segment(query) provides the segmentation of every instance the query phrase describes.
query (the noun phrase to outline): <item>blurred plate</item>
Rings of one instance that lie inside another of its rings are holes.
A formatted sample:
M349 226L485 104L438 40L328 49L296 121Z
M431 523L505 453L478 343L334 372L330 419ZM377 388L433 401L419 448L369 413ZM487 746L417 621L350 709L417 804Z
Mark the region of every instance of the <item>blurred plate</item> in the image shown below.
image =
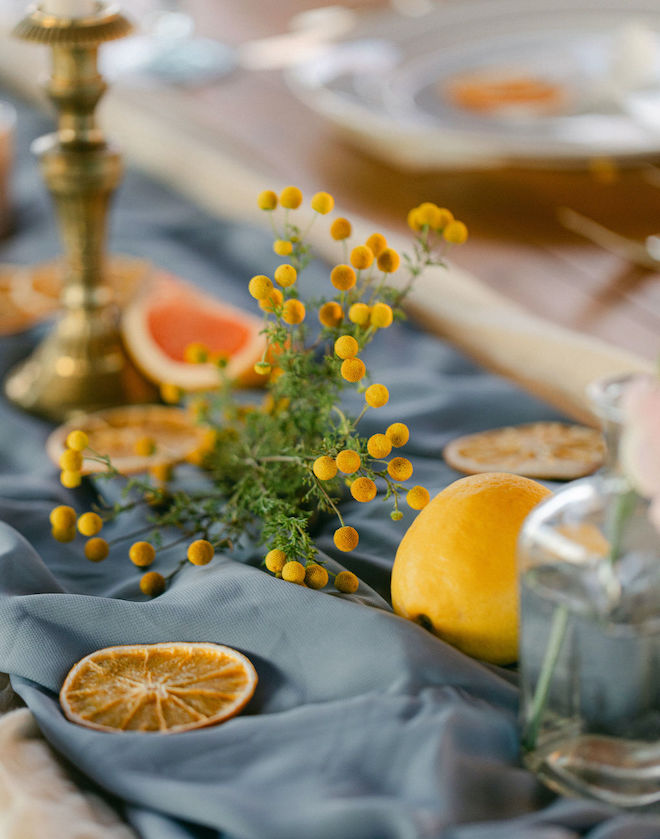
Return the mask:
M581 164L593 157L611 157L624 160L660 154L660 2L654 0L464 0L437 7L421 17L406 17L389 10L362 16L348 38L325 48L312 59L288 69L286 76L292 91L361 147L395 165L415 169L516 164L561 166Z

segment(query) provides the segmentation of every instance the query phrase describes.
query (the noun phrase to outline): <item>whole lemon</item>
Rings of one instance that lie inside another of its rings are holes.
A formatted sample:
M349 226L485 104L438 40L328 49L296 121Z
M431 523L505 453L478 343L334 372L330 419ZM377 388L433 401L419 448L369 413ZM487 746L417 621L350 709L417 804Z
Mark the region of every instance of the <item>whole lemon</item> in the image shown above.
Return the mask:
M440 492L419 514L402 539L393 566L391 588L393 609L397 614L420 623L441 638L469 655L494 663L507 664L517 661L518 603L516 549L518 535L524 519L533 507L552 492L536 481L509 473L482 473L459 479Z

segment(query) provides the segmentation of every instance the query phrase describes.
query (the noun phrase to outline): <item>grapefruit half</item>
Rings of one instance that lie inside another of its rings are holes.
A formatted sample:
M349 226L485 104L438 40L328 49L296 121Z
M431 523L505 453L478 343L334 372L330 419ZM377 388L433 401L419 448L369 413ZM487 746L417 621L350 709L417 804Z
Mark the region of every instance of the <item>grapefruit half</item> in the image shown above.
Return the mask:
M171 383L187 391L210 389L218 386L220 379L218 368L214 363L192 364L184 360L186 348L193 343L201 343L208 349L211 357L222 355L228 358L226 372L230 379L240 386L252 386L262 384L267 377L256 374L253 369L255 363L262 357L266 338L260 334L263 324L261 319L209 295L170 275L159 273L154 276L144 291L134 297L124 310L122 321L122 333L125 344L135 363L149 379L158 384Z

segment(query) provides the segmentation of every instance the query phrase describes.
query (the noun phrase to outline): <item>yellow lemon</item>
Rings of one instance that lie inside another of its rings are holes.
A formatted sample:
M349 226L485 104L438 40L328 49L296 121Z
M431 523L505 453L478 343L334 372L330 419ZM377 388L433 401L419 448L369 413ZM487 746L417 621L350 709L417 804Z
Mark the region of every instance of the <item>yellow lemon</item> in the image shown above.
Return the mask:
M424 507L401 540L393 566L391 586L393 608L397 614L420 623L441 638L469 655L494 663L507 664L516 661L518 637L518 604L516 550L517 538L524 519L533 507L551 493L547 488L533 480L512 474L495 472L468 476L453 482Z

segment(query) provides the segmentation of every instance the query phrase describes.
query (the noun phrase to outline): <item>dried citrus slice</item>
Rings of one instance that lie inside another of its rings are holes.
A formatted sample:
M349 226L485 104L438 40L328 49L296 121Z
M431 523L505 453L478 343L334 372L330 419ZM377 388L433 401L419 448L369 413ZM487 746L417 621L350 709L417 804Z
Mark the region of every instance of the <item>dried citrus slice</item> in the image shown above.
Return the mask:
M46 451L51 460L57 464L66 446L66 439L70 431L79 428L88 434L90 448L102 455L109 455L114 466L123 474L130 474L147 470L151 467L175 463L184 459L199 447L204 441L205 431L201 426L196 425L185 410L176 407L156 405L133 405L109 409L79 416L63 424L53 431L46 442ZM140 455L136 450L138 441L147 438L153 441L153 453ZM85 459L82 470L83 474L106 470L104 465Z
M514 109L537 113L557 112L566 102L566 90L554 81L512 72L485 71L456 77L450 81L446 88L446 94L453 103L462 108L479 113L492 114Z
M220 382L218 367L213 362L214 358L223 357L227 362L225 370L227 376L239 384L250 386L263 383L267 378L254 373L254 364L262 358L265 345L262 319L203 293L191 285L160 272L124 310L122 321L122 330L124 341L136 364L148 378L157 383L171 383L189 391L216 388ZM211 363L190 363L185 360L186 348L195 343L203 345L209 352Z
M167 642L108 647L91 653L76 663L67 674L60 692L60 703L66 716L73 722L103 731L179 732L217 724L237 714L253 695L258 679L254 666L246 656L229 647L212 643Z
M539 422L505 427L464 436L454 439L444 448L443 455L447 463L455 469L468 474L484 472L511 472L525 477L569 480L589 474L601 466L604 460L605 448L601 433L593 428L556 422Z

